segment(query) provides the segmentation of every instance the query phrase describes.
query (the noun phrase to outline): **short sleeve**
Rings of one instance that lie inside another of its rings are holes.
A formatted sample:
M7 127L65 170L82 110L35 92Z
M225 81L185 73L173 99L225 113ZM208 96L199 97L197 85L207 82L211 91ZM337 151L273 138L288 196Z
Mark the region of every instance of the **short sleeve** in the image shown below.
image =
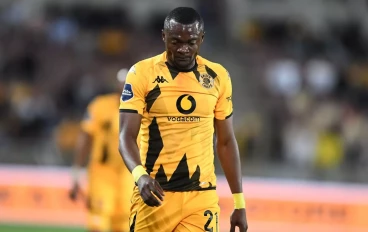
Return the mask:
M121 97L120 102L120 106L119 108L120 112L138 113L142 115L145 105L146 84L147 85L144 75L138 65L134 65L129 71L127 75L126 80Z
M233 111L232 96L232 86L231 79L229 73L225 70L221 77L219 75L220 81L220 92L218 100L215 109L215 118L219 120L224 120L232 116Z
M81 122L81 126L82 130L89 134L93 134L98 130L100 122L101 121L99 115L98 103L98 99L95 99L89 104L83 118Z

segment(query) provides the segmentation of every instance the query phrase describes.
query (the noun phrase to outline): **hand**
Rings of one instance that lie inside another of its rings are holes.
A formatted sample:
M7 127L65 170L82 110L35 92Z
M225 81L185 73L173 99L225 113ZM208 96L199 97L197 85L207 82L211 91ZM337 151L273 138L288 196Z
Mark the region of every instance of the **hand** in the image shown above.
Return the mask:
M78 194L80 191L80 187L78 183L76 182L75 182L69 192L69 197L72 201L76 201L77 199Z
M159 206L163 203L160 202L163 201L164 192L159 183L151 177L148 175L144 175L139 178L137 183L140 193L141 196L143 200L148 206L155 207Z
M246 232L248 228L246 213L245 209L235 209L232 214L230 218L231 226L230 232L235 232L235 228L238 227L240 232Z

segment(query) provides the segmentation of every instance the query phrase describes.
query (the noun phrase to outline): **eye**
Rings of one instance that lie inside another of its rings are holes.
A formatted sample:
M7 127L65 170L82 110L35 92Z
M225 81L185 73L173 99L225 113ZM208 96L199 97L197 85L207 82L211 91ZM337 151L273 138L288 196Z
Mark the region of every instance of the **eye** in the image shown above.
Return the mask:
M173 40L172 39L171 44L176 45L177 44L177 40Z
M196 42L196 40L192 40L188 43L191 45L196 45L197 40Z

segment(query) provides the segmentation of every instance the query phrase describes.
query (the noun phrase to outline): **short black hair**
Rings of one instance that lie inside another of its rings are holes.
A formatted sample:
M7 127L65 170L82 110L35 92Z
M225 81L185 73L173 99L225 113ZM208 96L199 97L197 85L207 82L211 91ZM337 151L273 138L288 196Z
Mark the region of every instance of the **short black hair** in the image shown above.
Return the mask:
M190 7L178 7L169 12L169 13L165 19L164 24L164 30L168 29L170 26L170 21L173 20L178 23L186 25L192 24L198 22L199 24L199 28L202 32L204 29L204 23L202 18L196 10Z

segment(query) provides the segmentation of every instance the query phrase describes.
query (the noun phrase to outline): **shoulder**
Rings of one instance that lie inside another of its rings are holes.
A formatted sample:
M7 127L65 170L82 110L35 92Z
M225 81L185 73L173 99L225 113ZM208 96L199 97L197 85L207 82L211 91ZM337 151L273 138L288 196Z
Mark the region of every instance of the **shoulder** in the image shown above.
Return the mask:
M114 98L116 98L116 94L101 94L103 95L98 95L89 103L88 108L92 109L106 107L106 105L113 101Z
M136 74L136 72L141 72L144 70L145 72L150 70L162 60L162 58L163 54L161 54L145 59L144 59L140 61L133 65L129 71L130 72L132 72Z

